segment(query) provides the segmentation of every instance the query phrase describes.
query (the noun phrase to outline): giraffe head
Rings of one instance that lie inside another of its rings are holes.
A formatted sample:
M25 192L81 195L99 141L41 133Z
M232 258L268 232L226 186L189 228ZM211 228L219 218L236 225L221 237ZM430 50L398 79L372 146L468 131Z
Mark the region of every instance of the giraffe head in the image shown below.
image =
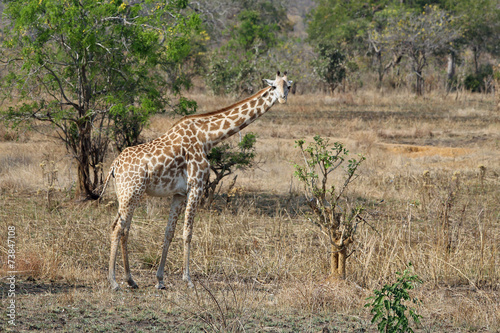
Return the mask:
M290 89L293 82L294 81L288 81L287 76L287 72L284 72L284 74L281 78L280 73L278 70L276 77L274 81L272 80L264 79L265 82L270 86L271 86L275 97L279 102L280 103L286 103L288 93Z

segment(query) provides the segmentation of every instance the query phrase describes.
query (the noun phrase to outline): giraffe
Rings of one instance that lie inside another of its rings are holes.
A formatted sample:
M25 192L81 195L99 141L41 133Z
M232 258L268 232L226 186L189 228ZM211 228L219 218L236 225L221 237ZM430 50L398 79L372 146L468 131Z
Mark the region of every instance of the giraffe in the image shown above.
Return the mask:
M119 204L118 212L111 229L111 245L108 280L113 290L120 289L115 277L116 258L119 242L121 246L126 281L131 288L139 288L131 276L127 247L127 242L133 214L143 194L162 197L173 195L170 211L164 237L161 260L156 274L157 280L156 288L165 289L163 278L166 259L169 247L173 238L179 215L184 211L184 226L183 233L184 251L183 256L184 264L183 279L189 287L193 287L189 271L190 248L195 214L203 189L204 180L209 174L209 164L207 155L216 144L240 131L266 112L277 102L285 104L292 81L288 81L286 71L282 77L278 70L275 80L263 79L269 85L250 97L220 110L198 115L186 116L173 125L165 134L154 140L147 143L127 148L115 159L105 180L101 196L104 192L111 177L114 177L116 192Z

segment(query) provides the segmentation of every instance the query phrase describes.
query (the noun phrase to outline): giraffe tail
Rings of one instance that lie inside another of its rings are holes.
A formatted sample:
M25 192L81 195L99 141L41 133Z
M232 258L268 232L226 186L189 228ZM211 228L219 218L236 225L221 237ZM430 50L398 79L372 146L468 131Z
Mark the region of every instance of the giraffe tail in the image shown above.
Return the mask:
M103 198L102 197L106 189L111 178L111 176L115 177L114 171L115 169L115 164L114 161L110 168L110 170L107 175L105 180L101 191L99 195L99 198Z

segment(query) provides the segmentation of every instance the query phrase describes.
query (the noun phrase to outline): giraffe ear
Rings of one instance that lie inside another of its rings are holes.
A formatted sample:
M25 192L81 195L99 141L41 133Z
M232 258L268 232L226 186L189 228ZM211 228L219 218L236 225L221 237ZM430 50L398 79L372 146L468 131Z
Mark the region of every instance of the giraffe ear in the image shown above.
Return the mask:
M274 81L268 79L264 79L262 80L270 86L274 86Z

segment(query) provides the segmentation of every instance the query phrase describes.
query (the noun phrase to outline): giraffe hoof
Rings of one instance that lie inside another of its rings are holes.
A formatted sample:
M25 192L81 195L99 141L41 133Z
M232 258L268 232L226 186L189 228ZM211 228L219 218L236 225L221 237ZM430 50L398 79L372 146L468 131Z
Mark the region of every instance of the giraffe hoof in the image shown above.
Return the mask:
M165 290L166 288L164 284L162 283L157 283L155 287L159 290Z
M194 288L194 284L193 284L191 279L189 275L183 275L182 280L185 280L183 281L187 282L187 286L190 288Z
M117 283L116 283L112 285L111 286L111 290L114 291L120 291L121 289Z
M138 286L134 280L133 280L130 276L127 280L128 287L132 289L138 289Z

